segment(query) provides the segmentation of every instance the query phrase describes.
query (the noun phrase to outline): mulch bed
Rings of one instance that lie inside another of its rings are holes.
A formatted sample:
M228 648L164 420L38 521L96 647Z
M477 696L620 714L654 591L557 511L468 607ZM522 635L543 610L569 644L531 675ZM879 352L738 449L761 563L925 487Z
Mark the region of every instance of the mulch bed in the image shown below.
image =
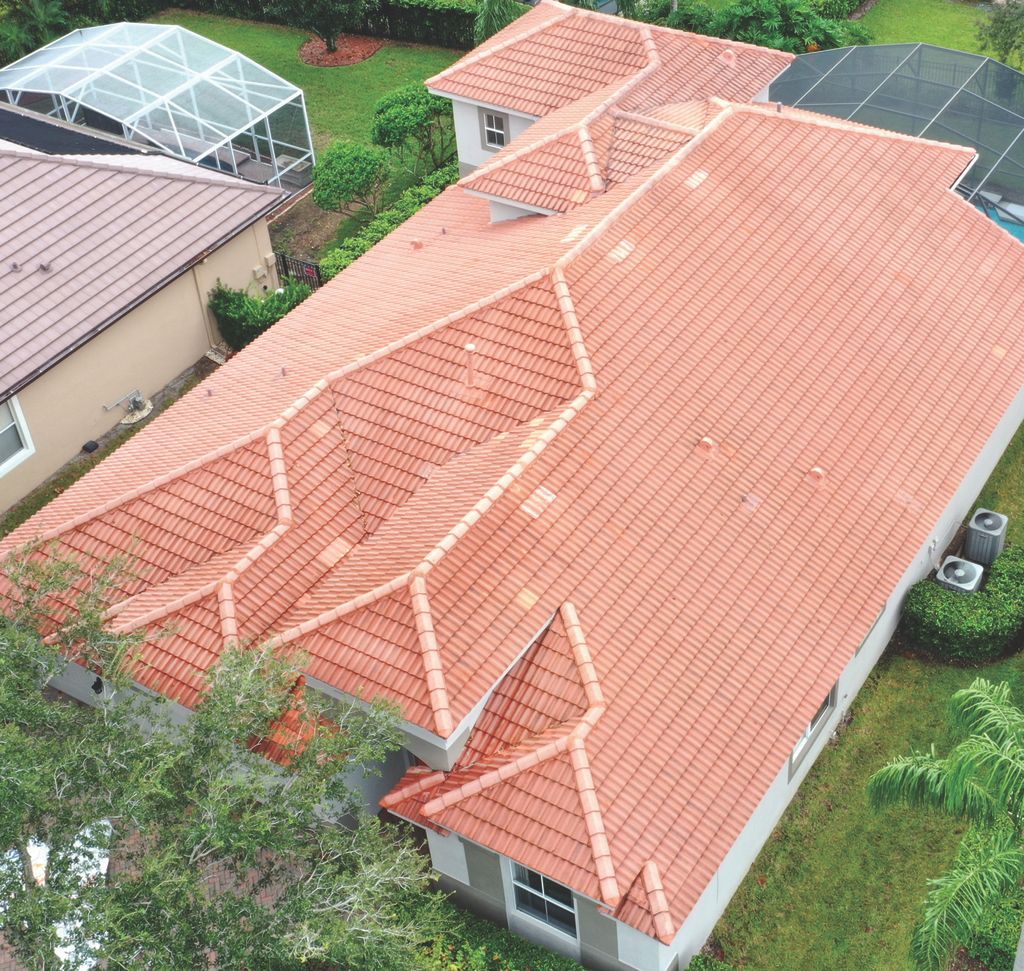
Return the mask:
M330 67L352 65L368 59L386 44L382 39L358 35L342 34L336 40L336 51L328 52L325 42L317 37L312 38L301 46L299 54L303 62L313 66Z

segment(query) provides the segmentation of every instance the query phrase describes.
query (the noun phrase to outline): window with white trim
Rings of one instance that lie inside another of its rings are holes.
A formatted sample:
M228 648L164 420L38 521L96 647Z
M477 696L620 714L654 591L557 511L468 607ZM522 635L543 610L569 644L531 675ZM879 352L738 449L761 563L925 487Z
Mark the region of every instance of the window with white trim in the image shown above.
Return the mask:
M31 455L34 450L23 415L15 397L0 403L0 475L5 474Z
M576 917L574 900L571 889L517 863L513 863L513 884L516 909L573 937L577 937Z
M836 703L838 683L831 688L794 747L791 758L791 768L796 768L812 742L816 737L830 714L835 707Z
M509 124L507 115L481 109L480 113L483 147L496 150L504 147L508 141Z

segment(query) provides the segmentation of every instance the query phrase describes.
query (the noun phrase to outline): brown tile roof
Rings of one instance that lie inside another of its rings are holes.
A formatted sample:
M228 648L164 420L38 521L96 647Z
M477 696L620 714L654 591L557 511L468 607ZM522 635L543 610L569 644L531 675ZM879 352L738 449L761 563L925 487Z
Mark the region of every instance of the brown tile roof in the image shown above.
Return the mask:
M535 8L426 83L432 90L536 116L545 115L613 83L636 82L635 97L638 104L669 85L679 92L670 100L698 100L713 96L735 101L749 101L792 62L793 55L732 41L671 30L565 5L551 0L542 0Z
M179 175L129 170L118 164L4 149L0 153L0 182L4 187L0 207L0 284L6 293L0 313L0 400L33 379L198 259L256 219L282 198L280 190L206 175L197 167L194 174Z
M115 623L147 632L140 680L190 704L226 640L278 633L310 655L309 673L346 691L391 697L409 720L446 737L514 664L489 701L454 773L414 773L389 801L608 902L624 920L665 940L684 919L782 765L818 703L852 655L1023 383L1024 248L949 190L973 157L967 151L768 106L729 106L669 157L566 213L489 225L485 201L450 189L18 530L0 549L41 533L98 565L132 546L146 570L122 592ZM950 416L945 391L966 384L978 390L975 406Z

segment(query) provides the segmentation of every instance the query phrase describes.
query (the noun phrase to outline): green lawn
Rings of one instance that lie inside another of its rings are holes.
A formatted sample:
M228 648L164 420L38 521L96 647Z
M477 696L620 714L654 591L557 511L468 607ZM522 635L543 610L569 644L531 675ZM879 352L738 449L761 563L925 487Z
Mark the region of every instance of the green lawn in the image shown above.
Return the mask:
M383 94L404 84L426 79L454 62L463 53L442 48L405 44L389 44L365 61L355 65L327 68L308 66L298 57L298 49L310 37L306 31L194 12L172 9L156 15L152 20L177 24L241 52L265 67L303 89L316 147L321 148L337 137L369 142L373 106Z
M936 742L940 750L947 744L944 715L949 695L981 673L993 680L1009 680L1024 703L1024 657L1018 656L980 670L953 668L895 657L883 659L854 703L852 723L842 732L838 745L825 749L715 930L728 958L743 968L764 971L910 971L909 944L929 878L937 876L951 860L963 828L941 816L903 810L872 812L867 805L865 787L869 775L891 756ZM978 501L1011 515L1011 542L1024 542L1024 430L1015 437Z
M979 51L975 28L982 15L974 5L950 0L878 0L877 4L860 21L871 34L873 43L880 44L915 42L924 42L944 47L975 52Z

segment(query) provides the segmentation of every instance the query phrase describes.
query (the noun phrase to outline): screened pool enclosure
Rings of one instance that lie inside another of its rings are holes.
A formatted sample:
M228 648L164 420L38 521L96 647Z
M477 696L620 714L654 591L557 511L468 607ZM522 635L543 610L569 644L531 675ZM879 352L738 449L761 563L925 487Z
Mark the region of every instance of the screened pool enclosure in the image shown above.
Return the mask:
M979 157L963 178L958 191L966 198L1021 236L1024 220L1024 75L988 57L921 44L853 47L801 55L770 87L769 100L898 132L975 148Z
M76 30L0 70L0 99L68 121L118 134L133 141L155 146L175 156L251 180L293 189L309 184L314 156L302 91L241 54L175 25L121 23Z

